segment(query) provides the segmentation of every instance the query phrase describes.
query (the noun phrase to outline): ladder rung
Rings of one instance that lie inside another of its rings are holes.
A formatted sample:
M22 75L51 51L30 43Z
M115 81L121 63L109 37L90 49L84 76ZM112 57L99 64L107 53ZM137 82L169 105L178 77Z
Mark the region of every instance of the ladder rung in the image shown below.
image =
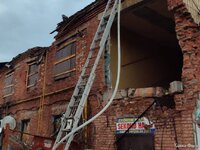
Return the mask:
M105 17L104 15L104 20L107 21L109 20L110 15L106 15Z
M108 23L103 23L105 24L102 24L100 29L103 29L101 28L105 29L107 24Z
M99 42L102 38L102 36L99 36L95 41L95 42Z
M98 42L97 40L94 47L90 49L90 51L94 51L93 52L99 49L100 47L99 42L101 41ZM90 58L89 57L89 59L90 59Z
M94 65L93 64L91 65L86 66L86 68L92 68Z
M88 83L85 82L84 83L80 83L79 86L84 86Z
M73 105L73 106L70 107L77 107L79 105L80 101L76 101Z
M82 97L82 94L78 95L74 95L74 99L75 97L77 99Z
M97 44L100 48L100 41L102 40L98 39L100 40L95 40L95 44Z
M82 95L84 93L84 89L80 90L78 95Z
M105 27L107 25L108 21L104 20L104 21L101 25L101 27Z
M69 107L71 108L75 108L79 106L79 104L75 105Z
M72 106L72 108L73 108L77 107L77 109L79 105L75 105L77 106ZM84 108L84 106L80 105L80 107Z
M87 85L84 84L82 84L77 87L80 89L81 89Z
M62 132L67 132L71 131L71 129L62 129Z
M78 85L81 86L85 86L87 83L87 81L85 80L83 82ZM88 78L84 78L86 79Z
M96 56L92 56L88 59L92 59L96 58Z
M98 44L96 47L94 47L91 49L92 51L100 47Z
M84 80L79 84L82 85L86 85L87 83L88 82Z
M105 29L103 29L99 31L98 34L100 35L104 33Z
M82 75L82 79L86 79L89 78L90 75L88 74L83 76Z

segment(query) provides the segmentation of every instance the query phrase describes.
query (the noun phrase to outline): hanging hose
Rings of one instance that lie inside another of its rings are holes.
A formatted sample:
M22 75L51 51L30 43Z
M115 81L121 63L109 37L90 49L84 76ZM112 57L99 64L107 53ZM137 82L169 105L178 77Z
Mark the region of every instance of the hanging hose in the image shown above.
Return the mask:
M76 132L82 128L83 128L92 122L106 111L112 103L117 92L119 84L120 79L121 65L121 52L120 35L120 18L121 4L121 0L119 0L118 9L118 61L117 74L117 78L115 86L115 88L111 97L109 101L103 109L97 114L89 120L84 123L75 129L73 130L68 134L61 139L57 144L55 148L55 149L68 138Z

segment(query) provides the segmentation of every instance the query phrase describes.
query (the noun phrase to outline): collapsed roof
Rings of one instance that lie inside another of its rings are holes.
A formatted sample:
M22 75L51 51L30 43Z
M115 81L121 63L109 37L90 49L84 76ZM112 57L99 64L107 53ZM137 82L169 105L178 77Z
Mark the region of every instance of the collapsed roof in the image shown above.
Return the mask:
M96 14L95 12L99 12L103 10L105 5L108 0L97 0L95 1L81 10L77 12L73 15L69 17L69 18L64 15L63 16L63 20L59 23L57 25L56 29L49 34L51 34L55 32L59 32L58 33L55 38L59 37L61 33L66 32L68 31L71 26L72 28L72 25L77 24L80 22L82 23L87 21L88 20ZM88 14L91 13L91 15L86 16L84 15ZM98 7L101 7L97 10L94 10Z

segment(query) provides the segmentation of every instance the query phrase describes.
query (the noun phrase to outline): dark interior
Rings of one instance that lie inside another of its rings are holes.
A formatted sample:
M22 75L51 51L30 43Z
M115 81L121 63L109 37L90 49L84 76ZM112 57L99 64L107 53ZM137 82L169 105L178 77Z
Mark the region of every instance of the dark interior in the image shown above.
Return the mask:
M177 39L175 31L175 25L173 17L170 13L167 8L167 4L165 0L155 0L153 1L149 1L137 4L140 6L133 6L122 11L121 16L121 35L122 57L121 72L120 89L131 88L139 88L160 86L164 87L168 87L170 82L177 80L181 82L182 67L183 63L183 59L182 52ZM110 44L111 46L111 74L112 86L114 86L116 80L117 58L117 24L116 22L112 27Z
M123 137L125 138L123 138L118 142L116 146L117 146L117 150L152 150L156 149L154 147L154 135L152 134L128 134ZM117 135L117 138L121 136L119 135Z

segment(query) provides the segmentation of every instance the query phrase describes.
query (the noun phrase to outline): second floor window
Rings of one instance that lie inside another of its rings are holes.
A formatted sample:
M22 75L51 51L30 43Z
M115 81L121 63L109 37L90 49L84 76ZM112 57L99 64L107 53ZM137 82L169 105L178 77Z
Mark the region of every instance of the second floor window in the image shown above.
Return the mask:
M76 54L76 46L74 41L73 43L71 43L57 51L56 54L55 58L56 60L54 68L54 75L55 79L58 79L70 76L72 72L74 72L75 71L76 57L75 58Z
M38 72L39 68L38 64L34 63L29 65L27 80L27 87L29 88L30 87L34 87L37 83L39 75Z
M13 94L14 90L13 89L13 73L9 73L11 74L6 75L5 80L4 93L4 97L6 97Z

